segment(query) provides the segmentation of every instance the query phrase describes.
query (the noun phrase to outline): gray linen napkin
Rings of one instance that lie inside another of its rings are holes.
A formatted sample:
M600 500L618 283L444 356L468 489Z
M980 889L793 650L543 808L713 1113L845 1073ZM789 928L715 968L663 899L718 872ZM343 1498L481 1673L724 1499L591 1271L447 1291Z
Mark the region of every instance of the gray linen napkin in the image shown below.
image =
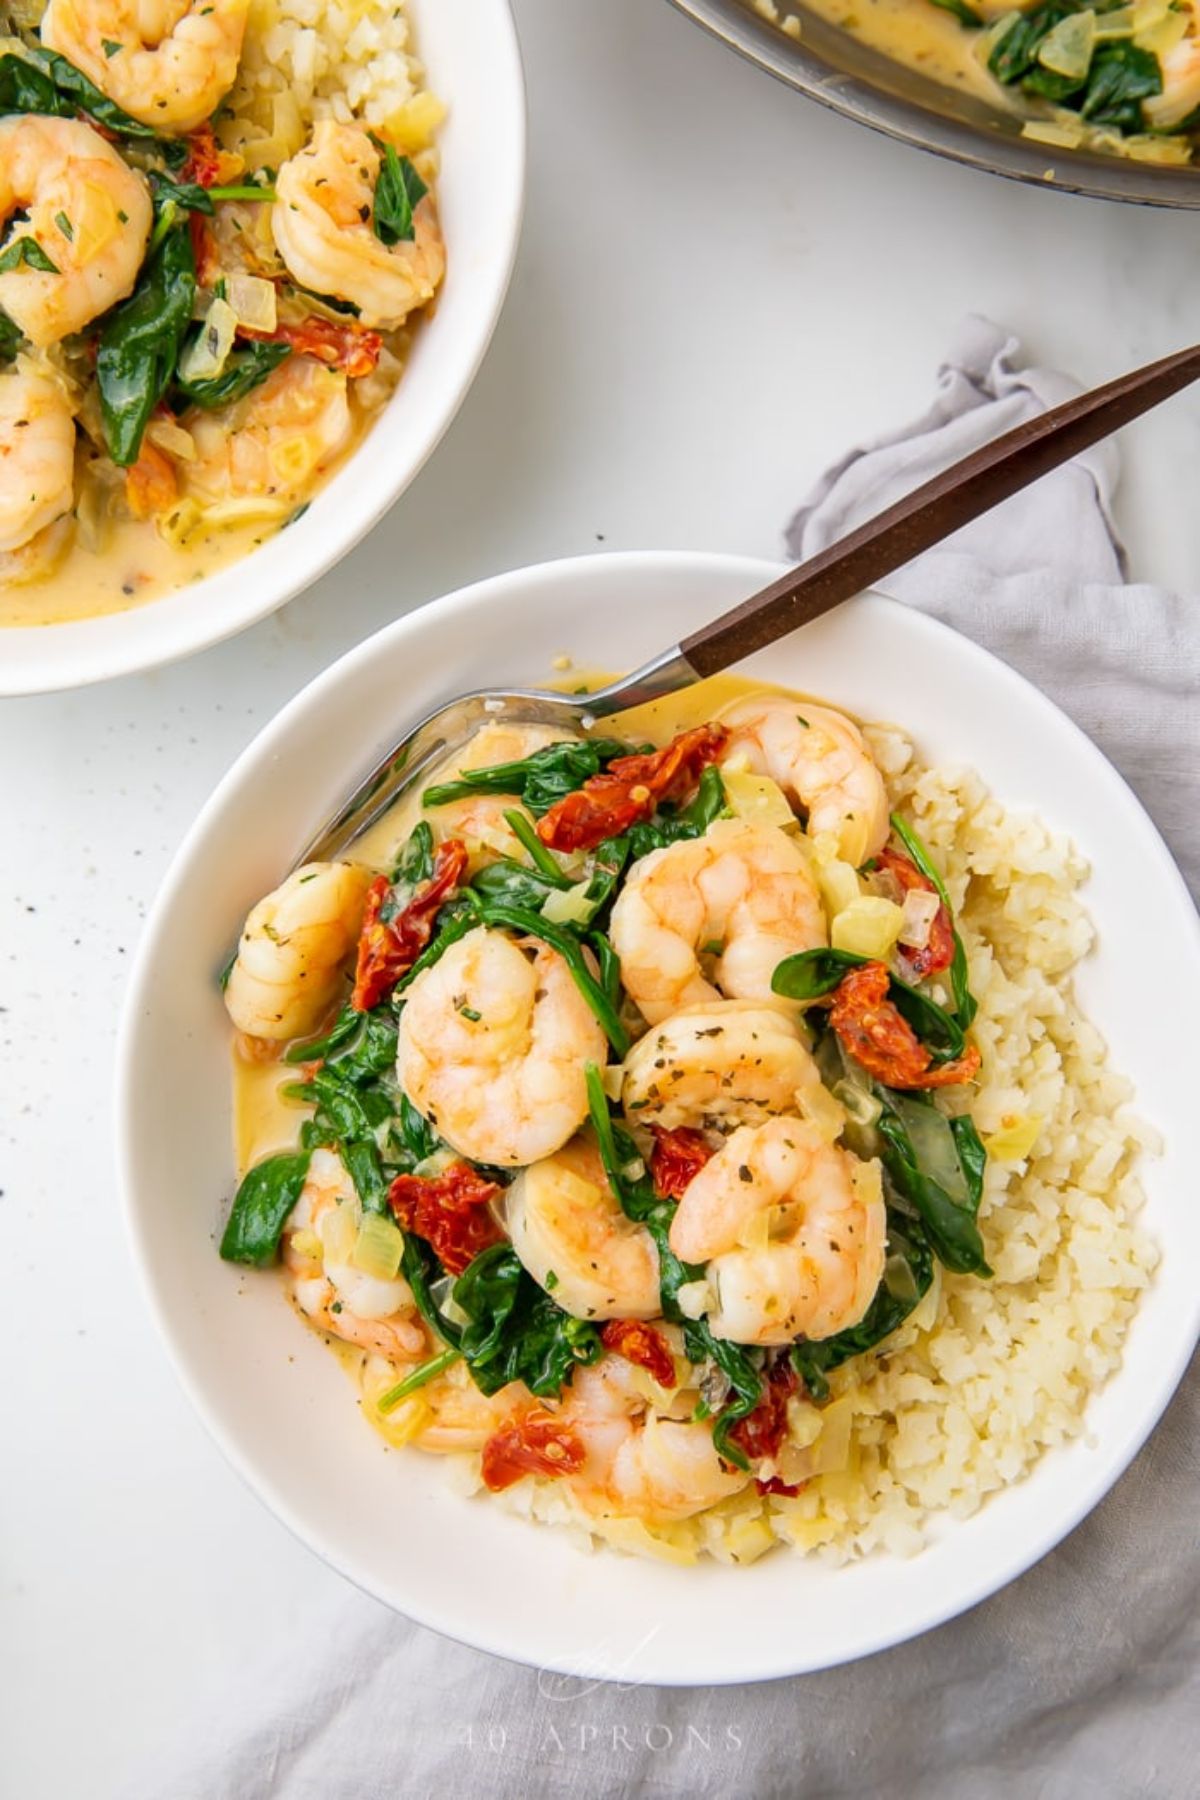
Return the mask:
M1200 1459L1200 1381L1193 1370L1159 1430L1113 1493L1063 1546L1003 1593L925 1638L845 1669L756 1687L673 1691L576 1681L514 1667L437 1638L349 1589L330 1617L315 1618L281 1664L256 1667L237 1645L236 1679L204 1700L172 1754L129 1785L137 1800L261 1800L399 1800L408 1796L708 1796L922 1796L922 1800L1195 1795L1200 1745L1200 1573L1194 1520ZM1109 508L1117 461L1109 445L1010 503L885 584L897 598L937 614L1026 671L1094 736L1140 792L1194 883L1200 875L1200 823L1196 820L1200 604L1123 582ZM931 410L911 427L854 452L825 477L793 521L787 540L797 556L810 554L956 457L1074 389L1061 375L1015 368L1016 345L983 320L969 320L951 350Z

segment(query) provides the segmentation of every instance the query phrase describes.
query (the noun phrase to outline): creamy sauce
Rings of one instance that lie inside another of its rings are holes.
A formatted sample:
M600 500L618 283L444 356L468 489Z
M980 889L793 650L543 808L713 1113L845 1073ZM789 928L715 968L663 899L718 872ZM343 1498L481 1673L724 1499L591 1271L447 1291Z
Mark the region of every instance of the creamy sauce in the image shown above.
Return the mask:
M953 14L926 0L804 0L811 11L897 61L946 86L957 88L1011 110L1014 101L990 73L974 51L980 34L966 29Z
M184 549L172 545L159 534L152 521L114 520L103 552L88 551L76 540L50 573L25 583L0 583L0 627L50 625L134 609L172 590L192 584L246 555L279 527L271 523L195 534Z

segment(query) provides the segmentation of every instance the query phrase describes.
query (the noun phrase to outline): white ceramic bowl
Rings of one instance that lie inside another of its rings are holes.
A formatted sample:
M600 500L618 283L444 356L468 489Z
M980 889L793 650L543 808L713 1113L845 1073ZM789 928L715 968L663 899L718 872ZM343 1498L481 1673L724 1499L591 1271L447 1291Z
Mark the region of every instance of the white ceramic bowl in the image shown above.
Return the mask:
M525 172L525 99L521 62L508 0L409 0L418 51L426 67L428 84L450 109L438 139L442 162L438 199L448 252L446 279L432 314L417 331L411 357L396 394L350 460L325 487L303 517L251 555L191 586L130 611L61 625L0 630L0 696L81 686L176 660L243 630L313 583L357 543L410 484L444 434L469 390L492 335L506 292L519 239Z
M556 563L487 581L394 623L321 675L264 730L219 787L180 851L145 932L133 978L118 1057L120 1155L133 1245L159 1324L183 1381L225 1453L274 1512L324 1558L370 1592L423 1623L483 1649L542 1666L659 1683L735 1682L810 1670L879 1650L953 1616L1010 1580L1058 1542L1101 1498L1145 1439L1174 1389L1198 1333L1200 1229L1192 1165L1194 1079L1185 1059L1164 1049L1162 1012L1147 999L1169 992L1177 1018L1200 1010L1200 926L1172 860L1137 801L1098 750L1041 695L1000 662L938 624L878 597L859 599L746 666L871 716L908 722L927 758L973 762L1005 802L1033 808L1072 835L1094 866L1086 898L1099 929L1099 949L1079 974L1084 1004L1108 1038L1115 1064L1137 1082L1139 1110L1165 1133L1166 1153L1146 1166L1147 1222L1163 1248L1163 1263L1131 1329L1123 1368L1090 1405L1087 1437L1045 1457L1028 1479L995 1496L971 1520L942 1520L929 1547L909 1561L879 1555L837 1571L780 1550L747 1569L669 1566L577 1549L567 1536L450 1492L438 1460L414 1451L388 1453L362 1421L339 1363L286 1309L276 1280L228 1268L216 1257L217 1197L233 1188L228 1027L214 978L247 908L283 874L314 825L408 719L467 686L547 679L553 654L570 647L581 666L631 666L762 585L778 571L758 561L690 555L620 555Z

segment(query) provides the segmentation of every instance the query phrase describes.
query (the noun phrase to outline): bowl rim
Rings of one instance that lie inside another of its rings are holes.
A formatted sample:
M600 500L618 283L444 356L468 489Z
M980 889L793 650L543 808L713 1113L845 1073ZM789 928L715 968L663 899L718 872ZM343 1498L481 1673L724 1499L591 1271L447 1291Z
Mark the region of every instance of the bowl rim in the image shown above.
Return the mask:
M470 352L404 468L403 477L357 512L321 513L286 529L296 554L278 569L285 532L277 532L259 548L218 567L200 583L171 590L134 608L39 626L0 627L0 699L74 690L169 665L200 653L247 630L304 593L363 541L417 478L454 422L482 366L504 308L521 240L527 192L528 100L520 44L510 0L473 0L489 8L495 55L489 66L490 85L508 96L509 127L504 156L494 159L502 184L494 215L506 223L501 251L474 279L475 298L482 302ZM403 378L385 408L315 498L346 476L367 450L405 386ZM215 617L194 606L176 616L170 603L239 585L238 604L226 600Z
M1049 188L1085 197L1180 210L1200 209L1200 169L1163 166L1006 136L954 118L887 90L823 57L738 0L670 0L675 7L736 53L827 109L901 143L976 170L1044 189Z
M249 773L277 759L277 745L299 717L321 708L328 694L377 658L380 648L435 623L452 646L455 621L482 605L497 607L511 593L535 584L571 582L602 566L629 579L657 568L676 572L724 570L741 578L750 592L787 566L761 557L687 551L607 551L551 560L475 581L391 622L336 659L293 696L239 754L198 814L170 861L133 959L114 1055L115 1149L124 1226L142 1290L177 1379L222 1453L248 1488L305 1547L363 1591L428 1629L485 1653L530 1666L534 1658L511 1644L485 1608L469 1626L447 1624L432 1606L402 1604L373 1578L368 1560L330 1542L304 1520L299 1502L274 1477L261 1472L206 1396L167 1311L142 1223L137 1151L139 1098L134 1078L142 1016L156 967L164 955L173 901L186 885L197 850ZM1155 1429L1189 1365L1200 1330L1200 1290L1195 1291L1171 1356L1160 1360L1135 1413L1107 1457L1079 1474L1071 1505L1052 1509L1050 1521L935 1601L922 1598L896 1626L872 1631L869 1642L833 1653L745 1651L738 1667L715 1670L704 1662L682 1671L652 1662L638 1680L669 1687L720 1686L774 1679L839 1666L907 1642L970 1610L1017 1579L1062 1542L1112 1489ZM1181 924L1190 936L1200 980L1200 919L1182 874L1146 809L1100 747L1041 690L997 656L937 619L875 592L851 602L900 616L933 655L947 640L1070 735L1091 765L1121 789L1155 861L1155 875L1181 911ZM575 1654L538 1653L538 1667L568 1675L594 1674ZM1032 1479L1041 1459L1015 1484L988 1498L993 1502Z

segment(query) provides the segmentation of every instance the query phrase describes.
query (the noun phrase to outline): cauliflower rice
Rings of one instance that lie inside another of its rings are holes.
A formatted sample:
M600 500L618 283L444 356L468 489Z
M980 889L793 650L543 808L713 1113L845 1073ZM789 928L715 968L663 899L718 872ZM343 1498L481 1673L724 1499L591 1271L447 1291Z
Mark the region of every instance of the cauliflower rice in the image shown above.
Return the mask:
M630 1519L598 1519L577 1509L560 1483L528 1480L493 1498L522 1515L568 1527L626 1550L689 1564L704 1553L733 1564L750 1562L780 1542L837 1564L876 1549L905 1555L921 1548L934 1515L969 1516L993 1492L1024 1475L1045 1451L1082 1434L1088 1400L1119 1365L1126 1331L1157 1261L1157 1249L1137 1221L1142 1198L1134 1164L1153 1134L1124 1108L1133 1090L1107 1066L1104 1041L1075 1005L1069 973L1090 948L1094 932L1076 893L1088 870L1075 849L1032 815L1007 813L972 770L921 767L906 736L890 728L866 732L895 806L910 816L947 880L980 1009L972 1027L985 1061L972 1112L990 1150L980 1222L994 1279L958 1276L942 1268L915 1313L882 1345L830 1373L831 1401L821 1409L794 1398L789 1409L790 1438L811 1445L816 1473L797 1497L761 1497L752 1488L692 1519L655 1529ZM366 1369L363 1411L392 1443L403 1441L403 1421L379 1416L372 1402L382 1390ZM479 1489L479 1456L458 1456L457 1481L467 1492Z

